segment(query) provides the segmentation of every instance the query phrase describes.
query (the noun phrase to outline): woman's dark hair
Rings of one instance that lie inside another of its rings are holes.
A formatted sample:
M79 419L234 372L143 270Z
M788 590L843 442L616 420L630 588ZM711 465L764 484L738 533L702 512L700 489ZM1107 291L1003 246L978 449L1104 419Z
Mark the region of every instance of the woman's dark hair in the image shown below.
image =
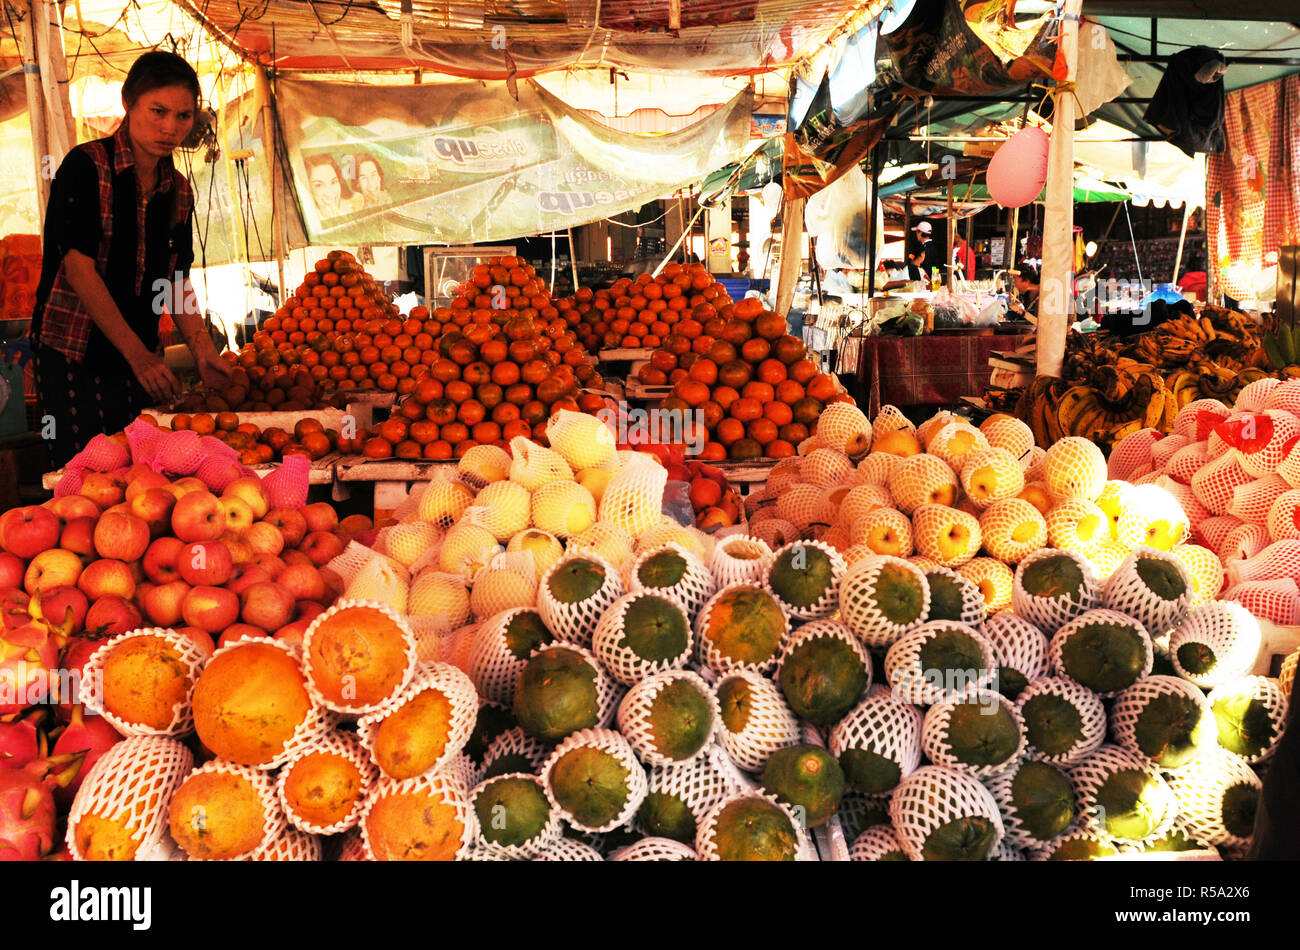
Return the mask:
M383 169L377 158L368 152L362 152L352 156L352 177L348 183L354 191L360 191L359 183L361 172L361 167L364 163L368 162L374 165L380 177L381 185L384 184L384 174Z
M327 165L333 169L340 186L340 198L345 199L351 197L353 190L348 179L343 174L337 162L331 154L322 153L303 159L309 177L313 168Z
M121 92L123 100L129 109L133 107L141 95L160 88L175 86L184 87L193 94L197 107L201 94L200 86L197 74L191 65L176 54L159 50L155 50L143 54L133 63L123 83Z
M1022 279L1031 283L1040 283L1040 270L1038 265L1026 260L1022 260L1018 266L1019 273Z

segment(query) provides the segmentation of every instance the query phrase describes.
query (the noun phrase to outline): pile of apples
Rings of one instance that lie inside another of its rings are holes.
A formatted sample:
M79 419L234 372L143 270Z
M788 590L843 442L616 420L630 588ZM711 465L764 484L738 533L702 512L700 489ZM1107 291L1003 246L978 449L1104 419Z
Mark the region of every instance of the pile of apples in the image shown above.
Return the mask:
M689 498L696 517L696 527L706 532L739 524L743 520L744 504L738 491L730 482L724 472L716 467L695 459L683 460L666 462L669 481L685 482L689 487Z

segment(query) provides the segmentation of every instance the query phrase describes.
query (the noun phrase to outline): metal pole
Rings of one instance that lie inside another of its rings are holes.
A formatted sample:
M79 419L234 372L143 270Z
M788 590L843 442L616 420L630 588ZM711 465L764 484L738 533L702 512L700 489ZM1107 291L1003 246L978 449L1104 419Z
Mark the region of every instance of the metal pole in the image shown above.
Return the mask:
M1176 285L1181 268L1181 263L1183 255L1187 231L1191 210L1191 202L1185 198L1184 201L1184 211L1178 246L1174 271L1171 281Z
M955 269L952 265L953 260L954 238L954 180L949 179L947 191L946 221L947 267L947 286L950 293L955 293Z
M879 177L882 157L878 145L872 151L871 159L872 175L870 192L867 197L868 203L868 232L867 236L868 258L866 262L869 271L867 280L868 298L874 296L876 280L877 236L879 225L877 216Z

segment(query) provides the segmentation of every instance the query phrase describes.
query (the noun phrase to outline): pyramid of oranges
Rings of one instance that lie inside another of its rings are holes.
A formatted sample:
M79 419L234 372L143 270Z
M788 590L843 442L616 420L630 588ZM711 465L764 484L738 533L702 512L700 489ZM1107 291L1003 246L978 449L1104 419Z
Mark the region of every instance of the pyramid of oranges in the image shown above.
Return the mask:
M348 447L372 458L457 459L476 444L504 445L516 436L544 441L545 422L558 410L593 412L604 404L601 397L582 388L596 389L602 384L573 328L580 320L570 301L553 302L545 282L521 258L495 257L475 267L469 280L459 286L448 307L433 310L432 321L440 331L429 340L419 367L396 388L404 397L386 421Z

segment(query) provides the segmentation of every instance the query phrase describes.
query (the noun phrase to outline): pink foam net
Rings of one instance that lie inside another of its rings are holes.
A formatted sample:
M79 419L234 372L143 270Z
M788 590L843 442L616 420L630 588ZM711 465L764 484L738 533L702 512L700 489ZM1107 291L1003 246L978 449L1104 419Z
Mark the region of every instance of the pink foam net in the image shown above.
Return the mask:
M183 476L191 475L196 472L204 457L199 435L191 430L163 432L157 444L157 450L150 464L157 472Z
M1183 484L1190 484L1191 478L1208 460L1207 448L1205 442L1195 442L1182 447L1169 458L1164 467L1165 474Z
M81 471L77 469L67 469L53 490L53 496L56 498L79 493L83 484L83 476Z
M100 472L111 472L117 469L131 464L131 458L128 449L104 434L97 434L89 442L86 447L69 461L67 468Z
M309 486L310 460L299 453L287 456L278 468L267 476L262 482L268 493L271 508L302 508L306 503Z
M1210 513L1218 515L1226 514L1233 498L1233 493L1236 488L1253 480L1253 476L1246 472L1230 452L1211 460L1201 467L1191 479L1191 487L1197 498Z
M1195 531L1197 539L1202 545L1217 553L1230 532L1243 523L1241 519L1231 515L1221 515L1205 519L1195 526Z
M1289 626L1300 624L1300 589L1293 578L1276 578L1268 581L1248 581L1231 587L1222 594L1220 599L1239 603L1257 618L1266 619L1278 625Z
M1248 522L1257 523L1265 523L1274 503L1281 495L1290 490L1290 486L1277 475L1270 475L1234 488L1233 498L1228 513Z
M1293 578L1300 577L1300 539L1285 539L1271 543L1253 556L1245 560L1233 560L1225 562L1228 582L1234 584L1250 581L1260 581L1278 578Z
M152 463L158 444L164 432L156 426L138 419L128 425L124 430L133 460L138 463Z
M1265 548L1269 542L1268 530L1264 525L1252 523L1243 523L1228 533L1221 545L1216 551L1225 565L1231 560L1245 560L1253 557Z
M1155 429L1143 429L1126 436L1115 445L1108 461L1108 479L1129 481L1152 469L1152 449L1155 444L1163 439L1164 434Z

